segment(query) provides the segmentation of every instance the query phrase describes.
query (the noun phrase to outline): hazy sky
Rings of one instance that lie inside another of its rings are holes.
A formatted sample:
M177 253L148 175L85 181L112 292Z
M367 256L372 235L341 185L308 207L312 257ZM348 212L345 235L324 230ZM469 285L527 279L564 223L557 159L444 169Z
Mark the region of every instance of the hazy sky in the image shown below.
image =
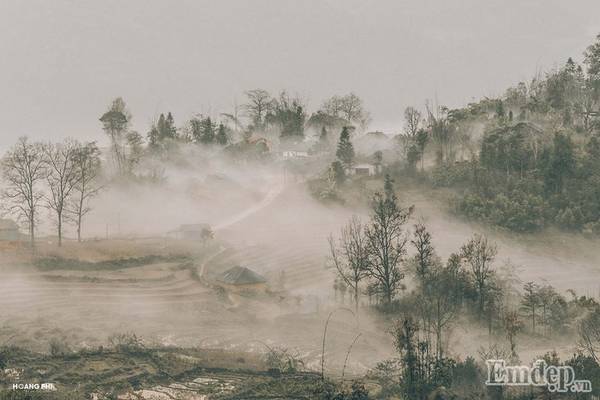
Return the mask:
M401 122L403 109L408 105L423 105L425 99L437 97L439 103L455 107L482 96L500 94L507 86L564 62L569 55L580 61L582 52L600 30L600 0L530 0L402 1L310 0L306 1L258 0L214 1L37 0L0 0L0 149L19 136L101 138L103 134L98 119L114 96L123 96L134 115L134 128L145 134L152 119L160 112L171 110L178 124L198 112L216 114L231 111L234 100L243 101L243 90L260 87L275 92L284 88L305 98L313 111L328 96L354 91L363 98L373 117L372 127L394 132Z

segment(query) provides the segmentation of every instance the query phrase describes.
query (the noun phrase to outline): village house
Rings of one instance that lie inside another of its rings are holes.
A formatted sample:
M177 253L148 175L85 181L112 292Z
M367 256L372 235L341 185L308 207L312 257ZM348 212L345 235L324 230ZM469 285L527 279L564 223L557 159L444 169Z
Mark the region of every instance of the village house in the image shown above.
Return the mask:
M248 293L264 293L267 289L267 282L264 277L245 267L235 266L217 277L216 280L216 284L226 290L237 293L247 292Z
M306 151L288 150L282 152L282 158L285 160L293 159L306 158L308 157L308 152Z
M280 148L281 154L281 158L284 160L300 159L304 159L309 157L309 153L310 143L305 141L301 142L295 143L288 142L282 143Z
M361 163L363 164L358 164L353 166L347 171L348 175L365 176L374 176L381 173L381 165L377 164L365 163Z

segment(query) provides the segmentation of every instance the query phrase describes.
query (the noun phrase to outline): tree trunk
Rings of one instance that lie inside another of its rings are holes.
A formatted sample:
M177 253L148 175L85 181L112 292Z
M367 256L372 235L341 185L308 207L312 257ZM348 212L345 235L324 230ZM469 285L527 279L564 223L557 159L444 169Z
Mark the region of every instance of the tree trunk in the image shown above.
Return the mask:
M31 215L29 221L29 226L30 242L30 246L32 250L33 250L35 246L34 227L34 219L33 215Z
M78 242L81 242L81 233L83 205L83 195L82 195L79 200L79 206L77 212L77 219L78 217L77 224L77 238Z
M440 310L440 301L438 297L437 304L437 315L436 328L437 354L437 358L439 361L442 357L442 345L441 341L442 331L441 321Z
M61 247L62 245L62 212L58 212L60 213L57 213L58 217L58 229L57 227L58 233L58 246Z
M480 283L479 286L479 317L480 321L483 315L484 307L484 285Z
M386 288L386 294L385 292L386 302L386 307L388 310L389 311L391 309L392 297L391 289L390 288Z

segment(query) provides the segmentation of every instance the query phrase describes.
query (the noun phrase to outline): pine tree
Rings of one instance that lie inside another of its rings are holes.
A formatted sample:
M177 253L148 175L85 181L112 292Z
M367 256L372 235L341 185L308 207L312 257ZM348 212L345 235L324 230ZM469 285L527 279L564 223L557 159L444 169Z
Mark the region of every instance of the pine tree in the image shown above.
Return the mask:
M329 173L330 177L330 178L335 186L339 186L339 185L343 184L346 178L345 172L341 162L336 160L337 161L332 162Z
M158 142L161 142L168 137L168 129L166 120L165 115L161 113L157 122L156 127L158 134L157 136Z
M177 137L177 131L175 125L174 119L171 113L172 112L168 112L165 123L165 137L169 138L170 139L176 139Z
M227 144L229 140L226 131L225 127L221 122L218 127L218 129L216 137L216 142L221 145L223 146L227 145Z
M212 121L210 117L205 117L207 118L202 119L200 123L200 142L203 144L211 144L215 142L215 125Z
M347 168L351 167L353 163L355 155L354 149L352 143L350 139L350 131L348 127L344 127L341 132L336 153L337 158L341 161L343 165Z
M527 316L531 317L532 325L532 331L535 335L536 327L536 317L537 313L536 309L540 302L539 295L539 287L533 282L529 282L524 285L524 294L521 303L522 309L526 314Z
M158 147L159 143L159 132L156 125L153 125L148 133L148 142L149 146L151 149L155 149Z

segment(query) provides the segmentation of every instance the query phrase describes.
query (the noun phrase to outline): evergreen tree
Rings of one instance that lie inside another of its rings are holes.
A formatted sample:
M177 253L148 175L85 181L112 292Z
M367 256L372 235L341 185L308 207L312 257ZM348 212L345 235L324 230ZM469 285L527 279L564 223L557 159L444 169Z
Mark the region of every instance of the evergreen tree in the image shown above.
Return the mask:
M532 324L532 331L535 335L536 329L536 318L538 311L536 311L538 306L540 302L539 295L539 287L533 282L529 282L524 285L524 294L521 302L521 306L526 315L531 318Z
M344 127L341 132L336 153L337 157L346 168L351 167L354 161L355 153L353 145L350 139L350 131L348 127Z
M147 135L148 137L148 142L149 146L151 149L155 149L158 147L160 139L159 136L160 136L156 124L153 124L150 131L149 131Z
M592 81L593 87L597 90L599 85L598 84L600 81L600 33L596 38L596 42L588 47L584 54L584 62L587 66L587 72L591 81Z
M336 161L332 162L329 173L330 177L336 187L342 184L343 184L346 178L345 172L343 166L341 162L336 160Z
M423 173L424 169L424 155L426 146L429 139L429 135L427 131L423 129L421 129L417 132L416 139L416 144L418 147L420 155L421 165L421 170Z
M228 144L229 138L228 138L225 126L221 123L220 123L218 127L218 129L216 137L216 142L220 145L224 146Z
M168 138L167 128L167 124L165 116L161 113L157 122L156 126L158 142L162 142L167 136Z
M174 119L171 113L172 112L168 112L165 122L165 129L164 136L169 139L175 140L177 137L177 131L175 125Z
M205 118L200 121L200 142L203 144L211 144L215 142L215 131L216 127L209 116Z

